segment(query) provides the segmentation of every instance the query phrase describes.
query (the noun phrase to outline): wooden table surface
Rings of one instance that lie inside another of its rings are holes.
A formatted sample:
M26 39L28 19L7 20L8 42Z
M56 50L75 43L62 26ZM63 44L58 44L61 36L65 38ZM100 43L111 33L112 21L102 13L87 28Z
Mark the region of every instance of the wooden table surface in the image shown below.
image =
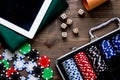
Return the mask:
M62 39L61 34L61 30L60 26L62 22L61 21L59 17L57 18L50 24L45 27L44 30L43 30L36 35L34 39L30 42L33 48L34 48L40 51L40 55L45 55L49 56L51 60L51 64L50 66L54 71L54 75L52 80L62 80L62 79L55 65L55 60L61 56L71 51L72 47L79 47L89 42L90 41L88 31L90 28L95 26L113 17L120 17L120 0L110 0L102 5L89 12L87 11L85 9L82 4L81 0L67 0L68 4L69 2L69 7L64 11L68 16L70 18L73 20L73 25L69 28L67 29L68 35L67 39L65 40ZM113 22L111 25L107 26L107 27L97 31L94 34L98 36L98 37L108 33L109 32L117 28L117 24L116 26ZM75 37L72 32L72 28L75 28L73 27L78 27L80 32L79 31L79 36ZM77 11L81 8L85 10L85 15L84 17L79 17Z

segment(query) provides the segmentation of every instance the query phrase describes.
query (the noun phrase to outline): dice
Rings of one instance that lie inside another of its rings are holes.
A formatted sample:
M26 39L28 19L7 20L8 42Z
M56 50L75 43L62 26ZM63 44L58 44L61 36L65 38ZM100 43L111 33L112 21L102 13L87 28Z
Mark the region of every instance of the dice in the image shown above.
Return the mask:
M78 14L81 16L83 16L85 12L84 11L83 9L79 9Z
M60 16L62 20L66 20L67 19L67 15L64 13L62 14L60 15L62 16Z
M76 26L76 28L73 28L73 34L76 34L74 35L79 34L79 30Z
M69 17L66 22L67 25L70 26L71 26L73 22L71 18L70 20Z
M61 25L61 29L65 30L67 28L67 24L63 23Z
M63 19L61 20L62 22L60 26L61 28L61 35L63 39L66 39L68 37L68 33L66 32L69 27L71 26L72 28L73 20L72 19L68 17L66 13L62 13L60 16L60 19ZM78 36L79 32L79 29L76 27L77 28L73 28L72 31L75 36ZM78 12L78 14L82 16L84 14L84 10L82 9L81 8ZM70 27L70 29L71 29L71 28Z
M62 34L62 38L67 38L67 32L62 32L61 36Z

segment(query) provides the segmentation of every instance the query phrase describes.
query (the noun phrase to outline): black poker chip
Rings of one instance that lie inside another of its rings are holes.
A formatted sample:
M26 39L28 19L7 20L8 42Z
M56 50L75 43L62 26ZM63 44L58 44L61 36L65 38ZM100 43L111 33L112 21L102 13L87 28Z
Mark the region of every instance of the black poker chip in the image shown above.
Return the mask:
M8 80L8 78L4 75L0 75L0 80Z
M9 78L9 80L21 80L20 77L21 77L20 73L16 72L14 72L14 74L13 72Z
M37 66L33 68L33 76L38 77L40 78L44 69L39 66Z
M93 67L97 73L97 74L101 74L99 73L106 71L104 70L108 70L108 68L103 58L102 57L100 50L96 47L98 46L91 46L88 50L88 56Z
M28 55L28 60L33 61L31 60L36 61L37 61L39 57L39 53L36 49L32 49Z
M0 75L6 74L5 73L5 71L6 69L3 63L0 63ZM1 79L0 78L0 80L1 80Z

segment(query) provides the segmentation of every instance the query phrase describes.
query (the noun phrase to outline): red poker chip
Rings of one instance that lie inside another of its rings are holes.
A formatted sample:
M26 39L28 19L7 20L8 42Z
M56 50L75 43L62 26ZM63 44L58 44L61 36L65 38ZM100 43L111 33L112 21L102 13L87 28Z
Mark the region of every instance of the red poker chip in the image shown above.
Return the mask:
M10 77L12 73L18 72L12 67L10 68L6 71L6 77Z
M0 53L0 59L2 59L2 55Z
M84 52L82 52L78 53L78 54L74 56L74 58L78 66L78 67L80 70L85 80L95 80L97 77L88 59Z
M39 57L38 61L38 65L42 67L40 68L46 68L50 66L50 60L48 56L43 56Z

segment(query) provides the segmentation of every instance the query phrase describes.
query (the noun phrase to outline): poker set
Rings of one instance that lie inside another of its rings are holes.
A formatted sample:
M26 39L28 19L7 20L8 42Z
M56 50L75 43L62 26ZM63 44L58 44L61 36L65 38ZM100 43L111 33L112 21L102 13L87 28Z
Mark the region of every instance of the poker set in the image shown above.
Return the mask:
M89 32L91 38L91 42L88 43L80 47L75 49L68 53L60 57L56 60L56 66L61 75L63 80L120 80L120 75L119 77L120 71L120 38L120 19L116 17L115 18L111 18L111 19L101 24L90 29ZM105 27L112 22L115 22L119 27L116 29L108 33L103 36L99 37L99 38L94 35L93 36L93 32L101 28Z
M39 51L35 49L32 49L31 45L28 43L26 43L22 46L21 46L19 50L15 51L15 53L13 53L7 49L5 49L2 47L2 43L0 46L0 57L1 55L0 60L0 80L40 80L42 78L44 80L50 80L53 76L53 71L50 67L50 60L48 56L39 56ZM28 75L26 75L20 74L24 72L25 70Z

